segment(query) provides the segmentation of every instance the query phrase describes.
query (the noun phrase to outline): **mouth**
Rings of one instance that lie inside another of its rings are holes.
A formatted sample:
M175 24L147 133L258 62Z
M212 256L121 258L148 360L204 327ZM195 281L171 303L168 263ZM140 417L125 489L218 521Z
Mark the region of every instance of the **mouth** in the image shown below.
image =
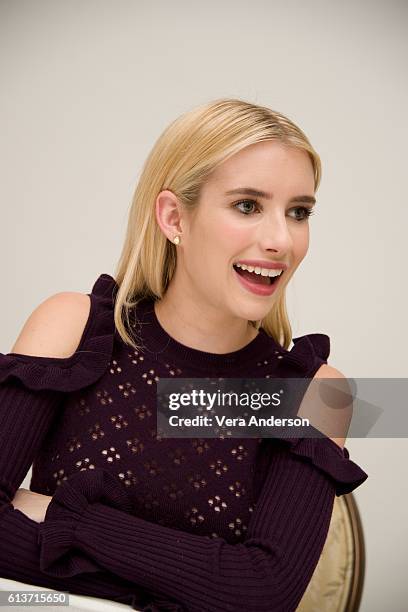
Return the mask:
M280 274L276 276L264 276L258 272L258 274L254 271L251 272L247 270L244 270L233 263L233 267L236 273L243 279L247 280L249 283L258 285L269 286L277 284L277 283L283 274L284 270L281 270Z

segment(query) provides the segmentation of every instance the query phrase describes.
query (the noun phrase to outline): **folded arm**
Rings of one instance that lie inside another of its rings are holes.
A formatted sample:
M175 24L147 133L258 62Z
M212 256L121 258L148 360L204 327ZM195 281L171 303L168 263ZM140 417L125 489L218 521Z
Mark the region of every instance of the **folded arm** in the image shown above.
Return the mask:
M143 589L138 589L135 585L105 570L94 561L83 556L81 572L72 577L58 577L45 574L40 567L40 549L39 540L41 523L36 522L14 507L12 501L19 486L26 475L34 457L56 413L56 408L61 400L60 394L51 391L40 393L25 389L16 381L10 381L0 386L0 566L1 577L62 591L103 598L136 606L139 610L146 599Z
M25 324L10 354L0 354L0 577L7 578L52 589L108 599L141 607L144 600L151 601L151 596L127 581L104 570L94 561L83 557L81 572L72 577L58 577L45 574L40 566L39 524L14 507L12 502L19 487L24 479L55 420L59 415L65 392L91 384L102 373L109 358L95 353L90 332L95 331L90 318L85 326L86 318L89 314L89 297L80 294L62 293L51 297L37 307ZM88 368L81 366L77 356L90 359ZM77 344L77 352L71 354ZM93 295L94 309L97 304Z
M335 494L335 483L316 467L282 447L277 448L244 542L232 545L220 538L212 539L169 528L144 520L105 503L104 496L108 490L111 498L120 499L122 487L109 472L102 470L85 471L72 476L61 484L48 507L45 522L40 525L41 567L46 573L57 576L71 576L82 570L81 560L71 555L78 550L107 570L138 585L175 599L190 612L261 611L267 612L295 610L310 580L319 559L328 532Z
M0 388L0 523L0 576L51 588L127 602L142 602L153 593L155 602L161 599L175 610L203 611L250 610L295 610L310 580L327 536L335 493L340 494L351 490L366 478L365 474L333 441L310 439L286 440L274 445L270 467L244 542L232 545L220 538L212 539L165 527L141 519L131 514L133 507L122 484L110 473L100 468L73 474L59 485L48 507L45 522L38 524L13 507L12 500L58 411L62 394L54 391L34 391L24 388L17 380L10 380Z

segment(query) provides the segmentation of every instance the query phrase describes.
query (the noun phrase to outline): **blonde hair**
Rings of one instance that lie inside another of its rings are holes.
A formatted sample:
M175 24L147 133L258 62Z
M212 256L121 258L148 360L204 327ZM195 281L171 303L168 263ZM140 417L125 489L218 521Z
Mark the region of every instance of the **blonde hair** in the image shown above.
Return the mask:
M144 164L131 204L123 249L116 268L115 277L118 288L115 301L114 318L116 328L123 341L136 349L141 348L130 334L130 311L145 297L162 299L175 271L177 258L175 245L167 239L158 225L155 214L155 202L159 193L164 190L171 190L188 211L197 207L202 186L215 168L245 147L263 141L276 140L283 144L303 150L308 154L313 166L316 192L321 180L321 163L318 155L301 129L280 112L239 99L223 98L198 106L180 116L167 127L155 143ZM281 287L274 306L261 321L250 321L255 328L263 327L267 334L286 349L292 341L292 332L286 309L285 287L287 283Z

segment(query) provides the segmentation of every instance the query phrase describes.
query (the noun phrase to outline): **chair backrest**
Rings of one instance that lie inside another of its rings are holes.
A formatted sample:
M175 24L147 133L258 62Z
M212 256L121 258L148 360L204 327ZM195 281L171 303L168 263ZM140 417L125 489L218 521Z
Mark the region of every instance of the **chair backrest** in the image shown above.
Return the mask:
M326 541L320 559L310 582L298 607L296 612L357 612L360 605L365 573L365 545L361 518L353 494L349 493L335 498L332 516Z

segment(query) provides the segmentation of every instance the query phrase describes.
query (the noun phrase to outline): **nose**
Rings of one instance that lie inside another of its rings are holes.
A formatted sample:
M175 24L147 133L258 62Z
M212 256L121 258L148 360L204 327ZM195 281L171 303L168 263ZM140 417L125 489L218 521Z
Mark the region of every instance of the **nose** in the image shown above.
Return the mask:
M293 241L285 215L276 211L275 214L265 215L258 229L259 230L258 237L261 248L265 251L273 251L282 255L282 257L292 249Z

